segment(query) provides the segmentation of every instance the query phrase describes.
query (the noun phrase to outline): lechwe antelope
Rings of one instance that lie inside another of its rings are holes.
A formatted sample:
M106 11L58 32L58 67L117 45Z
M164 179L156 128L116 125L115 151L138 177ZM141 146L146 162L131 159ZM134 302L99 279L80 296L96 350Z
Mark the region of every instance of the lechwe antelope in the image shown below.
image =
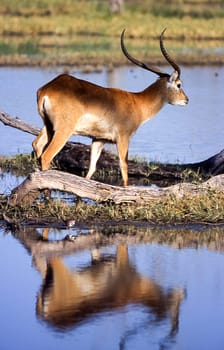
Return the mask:
M135 93L113 88L105 88L91 83L65 74L60 75L39 89L37 93L38 101L38 109L44 123L44 126L39 135L33 142L33 147L36 154L41 161L41 166L42 170L47 170L50 166L51 161L55 156L63 147L71 135L81 135L91 137L92 141L90 163L89 170L86 177L90 179L96 169L96 163L106 142L112 143L116 143L120 162L120 167L124 185L128 186L128 167L127 163L129 142L131 136L141 124L145 122L151 118L167 103L184 106L188 103L188 98L182 88L182 84L180 78L181 71L179 66L171 59L166 50L163 43L163 36L165 29L160 36L160 49L167 62L173 67L174 71L171 75L162 71L155 67L150 66L136 59L129 54L124 44L124 30L121 35L121 47L124 54L131 62L141 67L158 75L160 77L155 82L144 90L140 92Z

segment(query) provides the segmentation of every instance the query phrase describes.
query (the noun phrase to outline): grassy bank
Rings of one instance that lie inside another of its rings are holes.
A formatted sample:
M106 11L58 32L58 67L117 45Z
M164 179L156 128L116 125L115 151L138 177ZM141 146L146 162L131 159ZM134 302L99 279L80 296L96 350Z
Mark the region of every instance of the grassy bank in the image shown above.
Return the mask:
M14 223L36 223L61 222L65 223L75 219L77 223L94 224L100 224L108 222L118 223L123 222L145 222L153 224L175 224L179 223L183 224L214 223L224 223L224 195L223 191L207 189L204 193L196 196L194 194L179 198L173 195L169 195L146 205L122 204L117 205L110 203L104 204L80 200L76 196L68 195L65 196L57 194L52 198L45 197L43 201L40 198L31 205L15 206L8 205L7 196L0 195L0 220L4 219L5 215L11 219ZM0 166L3 172L9 171L17 176L27 176L37 165L30 156L19 156L11 158L0 158ZM201 180L195 173L194 183L199 183ZM183 181L188 181L185 173ZM193 174L188 174L191 179Z
M164 27L168 27L166 38L166 44L170 52L174 53L181 63L220 63L224 61L223 43L224 33L223 19L224 15L224 5L223 1L204 3L198 0L192 2L172 1L168 4L162 0L155 2L151 0L141 1L125 0L125 10L120 14L110 14L107 0L82 0L76 1L68 0L64 1L60 0L47 1L43 0L35 0L31 2L27 0L18 1L14 0L8 1L2 0L0 7L0 64L53 64L76 65L87 64L110 65L125 64L126 60L121 53L119 41L120 34L123 28L127 28L126 42L129 49L133 54L145 59L149 62L162 62L158 42L158 37Z
M32 224L36 222L41 223L56 222L68 222L75 219L76 223L95 224L102 224L108 222L118 223L133 222L157 224L207 224L224 223L224 194L220 191L208 191L203 195L197 196L178 198L172 196L168 196L158 201L145 205L122 204L118 205L112 204L87 203L82 201L76 201L72 204L66 204L64 200L57 199L53 200L35 202L32 206L20 206L12 207L7 204L7 200L0 196L0 220L4 220L6 214L13 222Z

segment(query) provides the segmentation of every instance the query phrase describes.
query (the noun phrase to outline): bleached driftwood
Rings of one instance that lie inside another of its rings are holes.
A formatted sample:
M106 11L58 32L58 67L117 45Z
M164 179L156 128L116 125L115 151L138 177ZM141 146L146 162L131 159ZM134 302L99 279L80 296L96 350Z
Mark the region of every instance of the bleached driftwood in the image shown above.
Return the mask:
M195 185L190 183L184 183L178 184L164 188L147 187L138 187L134 186L124 187L114 186L91 180L71 174L55 170L49 170L47 171L37 171L31 174L17 187L13 191L9 199L9 203L12 205L20 204L26 202L32 202L41 190L57 190L71 193L82 198L87 198L99 202L107 202L109 201L117 204L125 202L140 204L146 204L152 201L158 200L167 195L174 195L178 197L181 197L185 195L191 195L199 194L209 189L215 189L224 190L224 175L218 175L199 185Z

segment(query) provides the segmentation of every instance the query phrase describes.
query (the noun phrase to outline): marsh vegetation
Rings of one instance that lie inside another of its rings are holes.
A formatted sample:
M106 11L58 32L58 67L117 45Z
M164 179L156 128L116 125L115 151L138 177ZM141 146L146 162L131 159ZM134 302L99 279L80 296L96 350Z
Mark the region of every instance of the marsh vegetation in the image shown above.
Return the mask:
M129 47L132 53L152 62L161 62L157 38L163 28L168 27L166 40L169 40L169 49L173 51L180 62L189 63L218 63L223 62L223 56L222 43L224 35L224 29L221 23L224 17L224 6L223 1L217 1L205 2L197 0L187 2L174 0L168 3L162 0L155 2L151 0L143 1L125 0L125 10L120 14L112 14L109 10L108 1L91 0L87 1L56 0L52 1L38 0L33 1L23 0L19 2L15 0L9 2L2 0L0 8L0 64L40 64L86 65L93 64L95 68L106 64L111 66L125 63L119 48L119 39L122 29L127 27L127 39Z

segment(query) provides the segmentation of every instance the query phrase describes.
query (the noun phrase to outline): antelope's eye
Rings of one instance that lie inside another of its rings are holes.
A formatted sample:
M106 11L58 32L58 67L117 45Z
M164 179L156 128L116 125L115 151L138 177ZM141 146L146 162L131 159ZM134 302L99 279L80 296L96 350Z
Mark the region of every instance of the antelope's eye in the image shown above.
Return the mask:
M177 86L178 89L182 88L181 87L181 83L178 83Z

